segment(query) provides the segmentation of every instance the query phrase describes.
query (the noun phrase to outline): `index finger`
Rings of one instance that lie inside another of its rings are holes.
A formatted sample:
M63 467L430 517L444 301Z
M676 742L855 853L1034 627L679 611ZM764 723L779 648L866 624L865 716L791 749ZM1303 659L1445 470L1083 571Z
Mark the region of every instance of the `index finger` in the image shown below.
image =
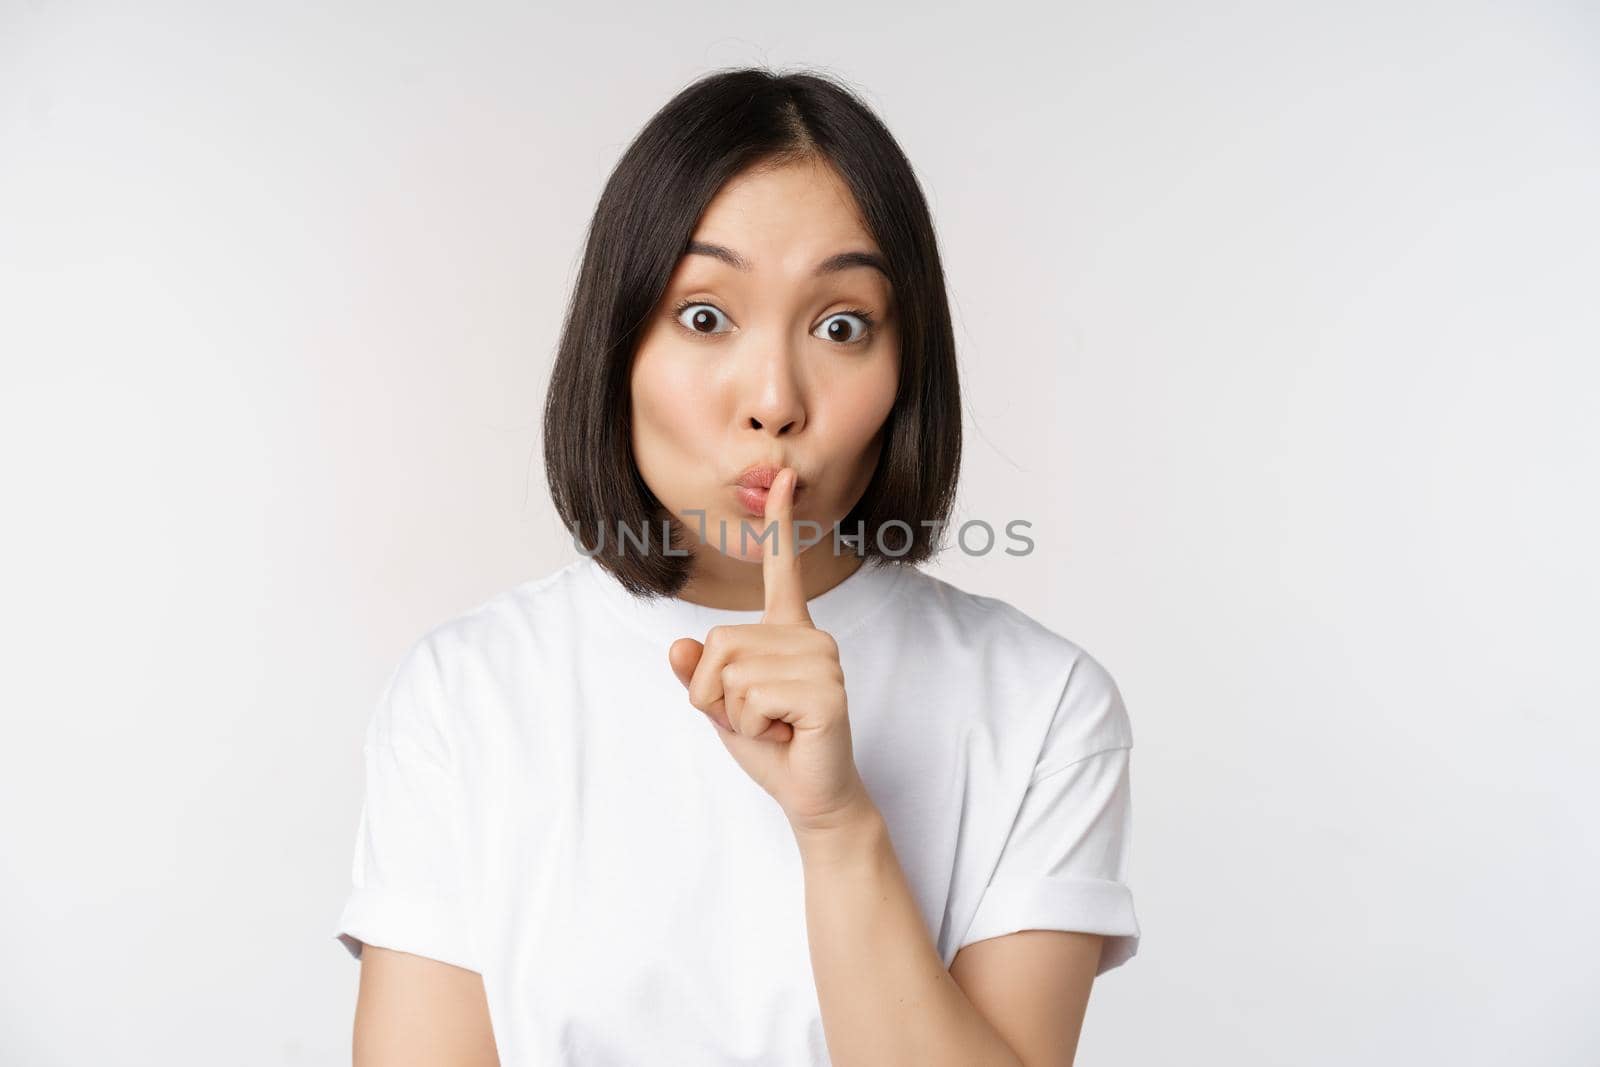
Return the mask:
M763 622L812 624L802 583L797 533L793 521L794 487L798 477L793 468L785 467L769 487L764 512L765 521L776 526L773 546L765 553L763 561L765 607Z

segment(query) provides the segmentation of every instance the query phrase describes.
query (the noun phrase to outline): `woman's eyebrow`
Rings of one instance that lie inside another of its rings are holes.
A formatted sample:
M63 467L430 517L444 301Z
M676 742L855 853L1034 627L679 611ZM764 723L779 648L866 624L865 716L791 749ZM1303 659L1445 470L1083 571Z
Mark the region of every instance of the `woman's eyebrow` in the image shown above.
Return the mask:
M888 280L889 274L886 263L881 256L874 252L858 250L838 253L823 260L813 272L813 278L859 267L869 267L878 271ZM737 252L727 247L707 242L690 241L684 255L704 255L718 259L743 272L750 271L750 263Z

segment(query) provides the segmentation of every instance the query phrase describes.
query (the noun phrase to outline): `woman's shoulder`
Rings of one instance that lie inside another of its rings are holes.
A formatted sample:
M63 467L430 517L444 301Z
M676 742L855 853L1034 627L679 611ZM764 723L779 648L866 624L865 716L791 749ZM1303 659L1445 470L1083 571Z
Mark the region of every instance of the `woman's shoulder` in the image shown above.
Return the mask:
M1053 695L1061 721L1058 726L1079 729L1115 743L1132 743L1131 729L1116 679L1106 665L1078 641L1001 596L979 593L916 568L904 591L903 617L914 631L912 642L935 656L952 658L1002 684Z
M456 749L466 737L499 737L505 725L497 710L516 703L518 687L537 675L539 659L561 654L562 641L569 641L576 565L571 564L501 589L420 629L391 666L368 737L436 752Z
M459 676L462 671L480 667L503 667L545 647L570 626L571 614L579 608L579 560L517 583L480 598L424 627L405 654L408 659L426 651L446 675Z
M1010 601L999 596L979 593L918 568L908 568L909 576L904 588L903 616L927 627L935 628L977 649L1007 650L1035 661L1044 660L1064 664L1088 655L1081 645Z

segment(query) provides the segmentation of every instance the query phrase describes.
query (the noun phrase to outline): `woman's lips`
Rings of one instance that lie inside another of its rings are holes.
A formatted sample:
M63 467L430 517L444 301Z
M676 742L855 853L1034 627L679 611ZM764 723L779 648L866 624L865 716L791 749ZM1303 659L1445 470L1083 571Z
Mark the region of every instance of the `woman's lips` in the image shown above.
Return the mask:
M753 488L741 486L734 486L735 494L740 504L748 515L755 517L764 517L768 490L763 488Z
M760 518L765 517L765 509L769 490L765 488L740 486L733 486L735 495L741 506L749 516ZM804 490L798 488L794 491L796 502Z
M747 517L763 518L770 487L788 463L758 462L745 469L733 483L734 494ZM794 499L798 499L805 487L796 470L794 486Z

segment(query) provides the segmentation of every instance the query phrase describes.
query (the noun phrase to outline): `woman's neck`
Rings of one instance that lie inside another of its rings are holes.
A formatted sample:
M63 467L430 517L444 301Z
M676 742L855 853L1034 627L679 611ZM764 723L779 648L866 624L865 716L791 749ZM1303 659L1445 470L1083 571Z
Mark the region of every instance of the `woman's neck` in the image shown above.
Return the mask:
M693 570L689 580L677 594L680 599L707 607L730 610L762 610L765 602L762 562L742 560L726 555L713 546L701 544L694 548ZM829 591L858 570L866 560L850 551L833 552L831 538L825 538L801 553L802 585L808 600Z

